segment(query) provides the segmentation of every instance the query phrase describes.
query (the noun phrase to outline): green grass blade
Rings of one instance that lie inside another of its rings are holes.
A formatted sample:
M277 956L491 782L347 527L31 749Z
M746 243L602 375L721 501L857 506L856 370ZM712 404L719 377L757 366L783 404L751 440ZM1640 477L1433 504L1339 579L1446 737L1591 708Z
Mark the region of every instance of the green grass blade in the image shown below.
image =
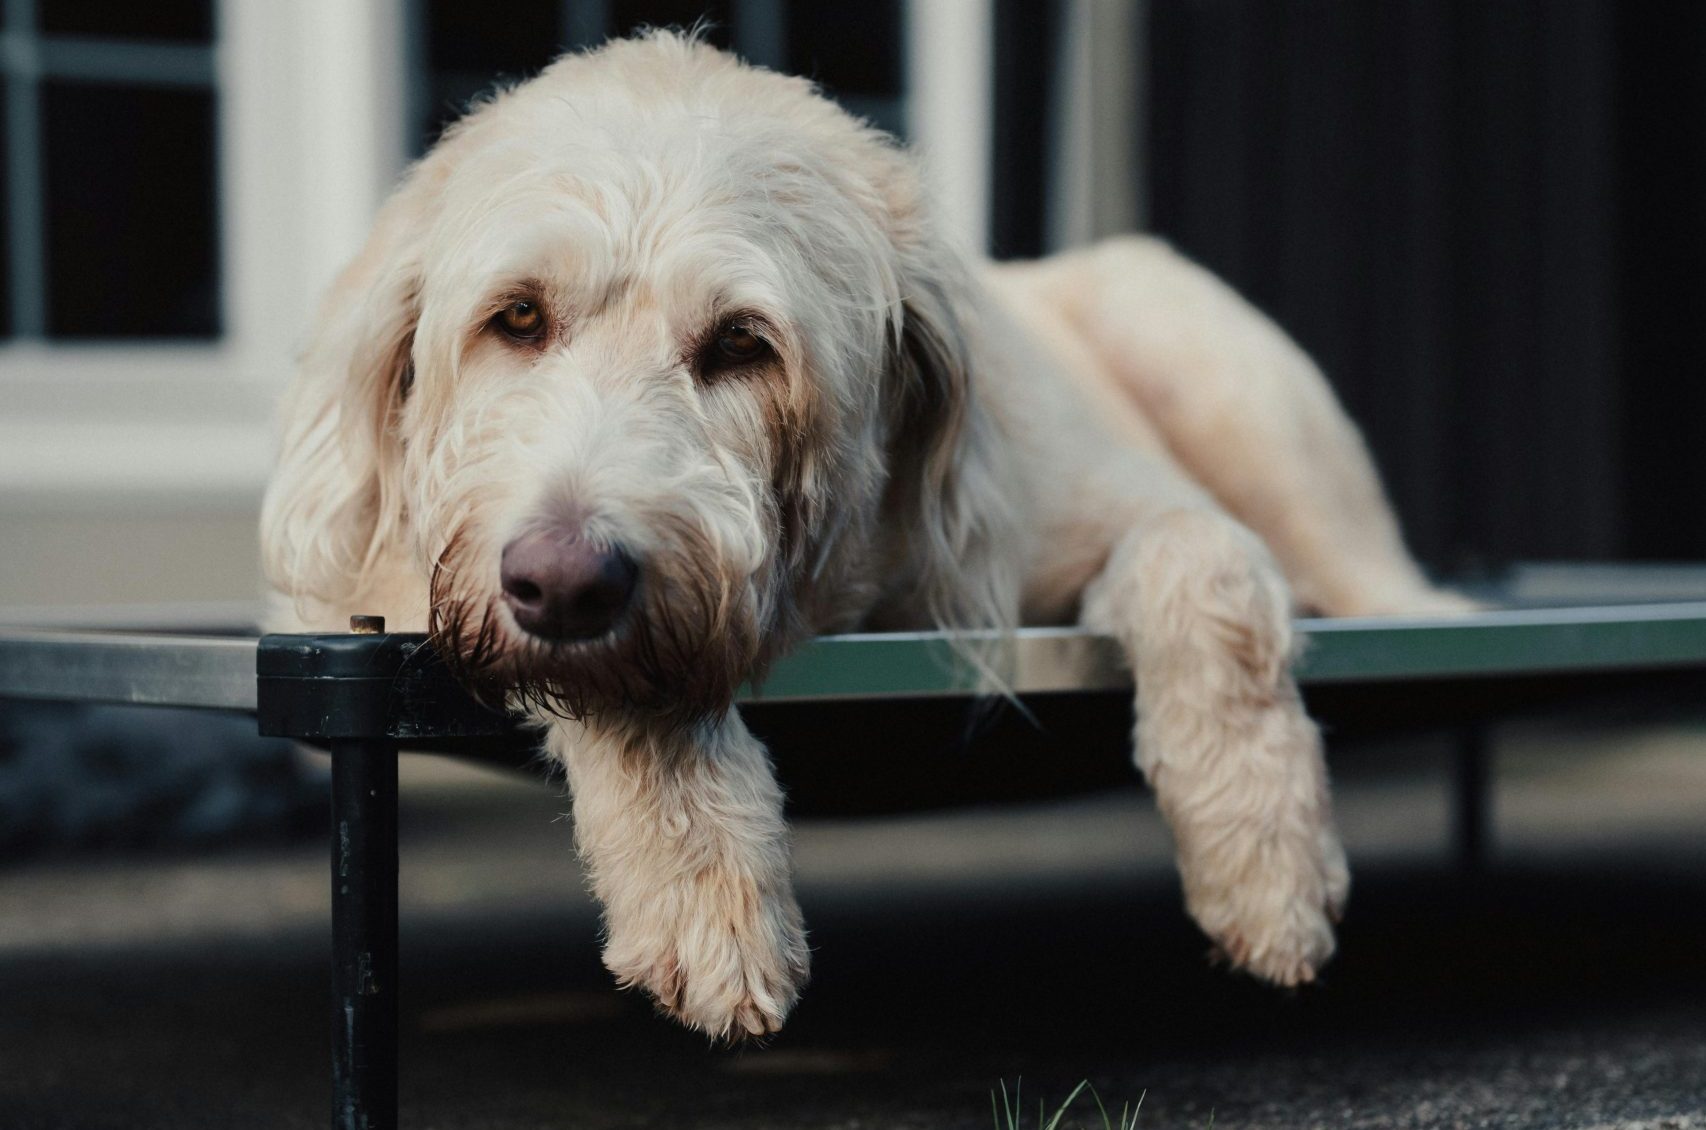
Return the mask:
M1088 1084L1088 1080L1082 1080L1069 1094L1066 1099L1062 1102L1051 1119L1043 1124L1041 1103L1039 1099L1039 1130L1057 1130L1065 1114L1069 1108Z
M1091 1087L1090 1092L1100 1114L1103 1130L1114 1130L1107 1110L1096 1089ZM1123 1109L1118 1130L1125 1130Z
M1136 1104L1131 1113L1131 1119L1129 1127L1124 1123L1123 1112L1122 1115L1121 1130L1135 1130L1143 1104L1147 1094L1147 1089L1144 1089L1140 1094Z

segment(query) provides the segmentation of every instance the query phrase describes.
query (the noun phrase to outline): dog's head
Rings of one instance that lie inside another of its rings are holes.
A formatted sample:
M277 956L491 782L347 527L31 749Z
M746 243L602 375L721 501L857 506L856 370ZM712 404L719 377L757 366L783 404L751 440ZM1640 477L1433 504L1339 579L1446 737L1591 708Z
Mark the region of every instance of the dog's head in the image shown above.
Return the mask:
M432 628L467 675L567 713L628 708L690 717L723 707L780 647L885 599L912 599L943 621L979 617L978 585L965 576L987 515L965 498L957 480L985 428L969 397L964 269L930 231L910 162L885 136L847 116L801 81L750 68L692 39L660 33L561 60L539 77L478 107L417 166L385 207L366 247L333 288L286 408L284 451L263 515L264 557L281 591L339 612L380 562L402 560L431 579Z

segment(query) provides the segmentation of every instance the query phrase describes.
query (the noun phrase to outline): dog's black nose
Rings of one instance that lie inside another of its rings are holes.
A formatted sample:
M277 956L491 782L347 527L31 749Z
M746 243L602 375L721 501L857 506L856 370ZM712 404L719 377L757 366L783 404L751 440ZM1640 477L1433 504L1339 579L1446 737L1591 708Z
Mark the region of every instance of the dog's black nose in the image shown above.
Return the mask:
M501 560L500 579L505 601L518 625L532 635L554 641L584 640L600 636L611 629L632 599L640 571L636 562L619 548L600 546L571 531L548 527L521 535L504 547Z

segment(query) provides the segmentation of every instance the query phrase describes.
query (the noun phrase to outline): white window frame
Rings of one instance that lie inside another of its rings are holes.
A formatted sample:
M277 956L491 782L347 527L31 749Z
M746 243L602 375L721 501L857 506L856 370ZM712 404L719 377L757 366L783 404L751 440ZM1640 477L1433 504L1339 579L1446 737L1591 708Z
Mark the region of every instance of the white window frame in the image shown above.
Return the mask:
M987 251L989 237L994 109L994 0L909 0L905 11L906 89L907 117L912 144L923 163L941 227L963 249L981 255Z
M273 412L320 294L337 270L359 248L376 208L403 165L405 68L402 0L217 0L215 57L223 334L204 342L135 340L95 343L10 340L0 345L0 511L141 503L253 506L271 469Z
M1144 151L1148 98L1146 54L1148 0L1072 0L1064 6L1056 98L1055 145L1049 155L1051 208L1046 218L1047 248L1056 251L1081 246L1104 237L1140 229L1146 225L1145 171L1140 163Z

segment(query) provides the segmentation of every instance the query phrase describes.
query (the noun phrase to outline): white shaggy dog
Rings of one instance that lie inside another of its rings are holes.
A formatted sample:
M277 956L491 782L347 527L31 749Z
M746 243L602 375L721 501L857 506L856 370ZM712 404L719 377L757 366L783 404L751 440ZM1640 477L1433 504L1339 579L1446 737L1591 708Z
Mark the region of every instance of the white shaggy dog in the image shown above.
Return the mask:
M328 298L286 408L283 452L262 518L265 564L300 628L335 629L352 612L383 613L397 627L431 630L471 683L499 689L547 729L546 748L568 771L578 843L606 916L606 965L684 1022L721 1038L770 1033L782 1023L808 974L808 950L791 884L787 831L767 755L730 704L738 687L812 632L1079 622L1122 639L1138 679L1137 755L1174 833L1189 911L1232 962L1280 985L1309 981L1328 956L1349 880L1332 823L1319 739L1290 677L1293 602L1336 615L1453 607L1456 599L1430 589L1407 555L1364 447L1309 358L1231 290L1155 241L1129 238L1035 264L969 265L938 237L908 154L795 79L753 68L692 39L657 32L566 59L472 111L410 172Z

